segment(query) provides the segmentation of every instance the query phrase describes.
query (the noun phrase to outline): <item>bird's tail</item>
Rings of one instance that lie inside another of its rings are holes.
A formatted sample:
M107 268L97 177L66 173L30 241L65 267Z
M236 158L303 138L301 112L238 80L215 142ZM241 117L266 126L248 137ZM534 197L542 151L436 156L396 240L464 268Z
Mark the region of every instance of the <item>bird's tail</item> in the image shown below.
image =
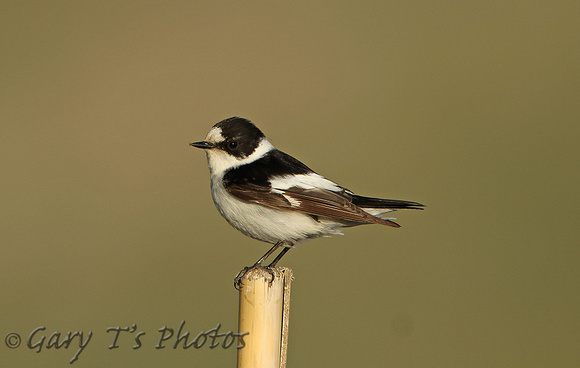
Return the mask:
M383 216L384 214L401 209L417 209L422 210L424 206L423 204L416 202L400 200L384 199L360 196L352 194L352 203L359 207L364 211L376 217L386 221L385 225L396 227L400 227L400 225L395 222L396 218Z
M352 203L363 209L384 209L386 213L390 210L407 209L415 209L422 210L424 206L423 204L416 202L401 200L386 199L367 197L352 194Z

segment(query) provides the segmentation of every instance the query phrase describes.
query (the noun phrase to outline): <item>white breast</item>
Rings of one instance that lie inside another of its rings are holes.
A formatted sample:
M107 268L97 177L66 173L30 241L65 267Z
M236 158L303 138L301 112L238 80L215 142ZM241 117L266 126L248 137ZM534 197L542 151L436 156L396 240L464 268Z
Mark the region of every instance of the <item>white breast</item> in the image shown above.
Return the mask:
M211 175L212 197L219 212L228 222L232 226L246 235L255 239L271 243L275 243L282 240L288 241L294 244L307 239L331 235L342 235L338 229L343 225L330 220L322 218L317 221L312 216L296 211L281 210L250 202L239 199L227 191L222 183L223 175Z

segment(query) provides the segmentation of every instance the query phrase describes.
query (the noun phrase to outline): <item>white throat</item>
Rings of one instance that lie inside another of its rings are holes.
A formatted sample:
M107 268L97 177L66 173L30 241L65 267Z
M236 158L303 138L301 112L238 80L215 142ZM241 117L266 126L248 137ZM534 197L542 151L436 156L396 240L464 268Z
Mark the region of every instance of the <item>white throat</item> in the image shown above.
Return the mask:
M253 162L263 157L267 153L275 148L264 136L252 154L244 158L240 158L233 156L226 152L218 149L212 149L206 150L206 153L208 161L208 165L211 175L222 175L227 170L246 164Z

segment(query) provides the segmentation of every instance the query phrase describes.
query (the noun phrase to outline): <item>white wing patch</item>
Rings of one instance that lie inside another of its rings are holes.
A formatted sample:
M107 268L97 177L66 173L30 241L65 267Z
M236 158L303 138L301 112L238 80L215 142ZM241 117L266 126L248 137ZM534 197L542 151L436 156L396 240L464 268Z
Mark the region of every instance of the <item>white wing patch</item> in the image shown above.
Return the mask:
M297 187L303 189L312 189L317 188L329 190L335 192L340 192L344 189L333 182L315 173L308 173L310 174L291 175L287 175L273 178L270 182L272 189L286 190L292 187Z
M301 201L290 196L285 194L283 194L283 197L289 202L292 207L300 207L301 203L302 203Z
M275 194L279 194L283 196L290 204L293 207L300 207L300 206L302 202L301 201L286 194L285 194L284 190L276 189L277 188L272 188L270 191L270 193Z

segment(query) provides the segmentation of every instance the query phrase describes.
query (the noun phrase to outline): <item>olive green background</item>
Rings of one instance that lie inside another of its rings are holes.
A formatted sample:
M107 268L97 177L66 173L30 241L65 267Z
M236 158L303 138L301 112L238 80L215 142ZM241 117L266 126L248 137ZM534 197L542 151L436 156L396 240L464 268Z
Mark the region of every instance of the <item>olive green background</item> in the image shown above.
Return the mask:
M278 148L297 157L316 171L360 194L418 201L427 204L427 210L396 213L401 229L373 226L346 229L345 236L313 240L288 253L281 264L294 269L288 367L351 367L356 365L395 367L576 367L580 365L579 133L580 111L580 4L570 1L534 2L447 1L373 2L3 1L0 7L0 295L0 367L67 367L77 348L30 350L25 341L37 326L47 327L37 338L56 332L92 331L94 336L73 367L233 367L236 359L235 348L171 349L155 349L161 326L177 328L182 319L193 336L222 324L220 332L237 331L237 296L231 281L240 268L255 261L269 246L236 233L218 214L211 201L205 155L187 144L204 138L213 123L236 114L253 120ZM135 325L143 333L141 349L133 350L134 341L129 333L119 337L119 349L108 350L113 338L107 327ZM3 340L12 331L21 334L22 344L10 350Z

